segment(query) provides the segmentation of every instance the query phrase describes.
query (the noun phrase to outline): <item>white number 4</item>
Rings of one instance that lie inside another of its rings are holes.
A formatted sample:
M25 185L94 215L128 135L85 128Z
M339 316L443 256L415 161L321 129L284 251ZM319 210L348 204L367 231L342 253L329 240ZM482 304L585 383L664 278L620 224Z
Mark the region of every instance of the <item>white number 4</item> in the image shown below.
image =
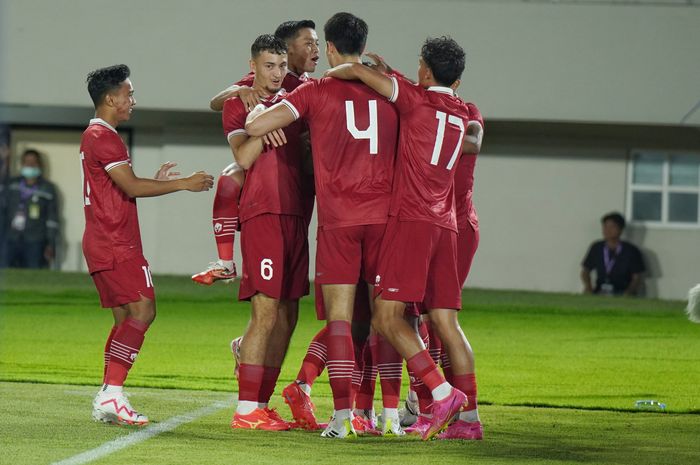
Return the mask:
M437 111L436 116L438 123L436 138L431 160L431 165L437 166L442 149L443 142L446 124L446 121L457 126L460 131L460 135L453 153L446 167L447 170L451 170L459 155L462 149L462 143L465 132L464 124L462 119L452 115L448 115L443 112Z
M359 130L356 125L355 120L355 111L353 101L345 101L346 113L346 125L348 130L355 139L369 139L370 148L369 151L371 155L376 155L378 152L378 136L377 113L377 101L375 100L368 101L369 107L369 124L366 130Z

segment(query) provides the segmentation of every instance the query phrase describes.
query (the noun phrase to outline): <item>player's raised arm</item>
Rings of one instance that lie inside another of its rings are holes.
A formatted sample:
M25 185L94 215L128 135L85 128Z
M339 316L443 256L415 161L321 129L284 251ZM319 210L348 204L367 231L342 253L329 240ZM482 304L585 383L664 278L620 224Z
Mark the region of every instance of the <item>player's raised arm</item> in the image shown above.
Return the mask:
M390 99L394 90L394 85L392 79L378 70L359 63L346 63L328 70L324 74L324 76L347 80L359 80L380 94Z
M480 151L483 138L483 129L480 122L471 119L468 124L462 147L462 152L465 153L478 154Z
M263 136L274 131L285 127L294 122L296 118L292 111L288 106L282 102L272 106L259 113L255 112L251 114L245 125L246 132L251 136L258 137Z
M223 110L224 102L230 98L237 97L242 100L247 110L250 111L262 100L268 96L262 89L255 89L251 87L234 84L215 95L210 101L210 109L219 112Z
M166 180L158 179L139 178L134 173L131 167L125 163L111 169L107 172L114 183L131 198L144 197L151 197L163 195L177 191L186 190L194 192L207 191L213 186L213 177L203 171L196 172L186 178L170 179Z

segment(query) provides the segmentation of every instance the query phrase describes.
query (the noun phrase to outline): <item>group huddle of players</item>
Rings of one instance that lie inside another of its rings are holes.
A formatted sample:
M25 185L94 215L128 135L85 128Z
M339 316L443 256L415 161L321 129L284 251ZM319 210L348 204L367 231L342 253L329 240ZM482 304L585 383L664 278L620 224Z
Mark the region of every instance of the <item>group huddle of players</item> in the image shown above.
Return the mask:
M319 429L326 438L349 438L361 433L391 435L417 434L426 439L481 439L483 434L478 414L473 352L458 323L462 289L478 244L478 220L471 200L474 168L483 133L483 121L477 107L460 99L456 93L465 64L465 51L450 37L427 39L421 49L416 83L389 67L379 55L368 54L374 64L361 63L369 29L363 20L349 13L336 13L324 24L325 52L330 68L321 79L310 79L320 56L314 21L287 21L273 34L260 35L251 46L250 74L212 98L211 109L222 111L224 131L235 160L218 178L212 223L220 259L192 279L203 284L236 278L233 262L233 237L239 228L243 266L238 299L251 301L251 318L243 336L232 341L240 394L231 425L235 429L287 430L291 428ZM92 71L86 81L96 112L82 138L80 150L86 225L82 248L103 307L111 309L115 322L105 342L103 384L93 401L93 419L109 423L146 425L149 418L133 409L122 388L156 313L154 286L148 263L143 255L135 199L185 190L197 192L213 188L213 177L201 171L180 179L169 161L151 179L137 177L131 168L131 158L115 127L129 119L136 100L128 66L117 65ZM318 217L315 287L317 317L328 322L310 344L296 380L282 391L294 419L290 423L268 406L297 320L299 299L309 293L308 231L315 200ZM335 408L328 424L318 423L310 396L312 383L327 368ZM403 360L411 378L407 416L398 416ZM383 408L378 424L372 406L377 373L380 379Z

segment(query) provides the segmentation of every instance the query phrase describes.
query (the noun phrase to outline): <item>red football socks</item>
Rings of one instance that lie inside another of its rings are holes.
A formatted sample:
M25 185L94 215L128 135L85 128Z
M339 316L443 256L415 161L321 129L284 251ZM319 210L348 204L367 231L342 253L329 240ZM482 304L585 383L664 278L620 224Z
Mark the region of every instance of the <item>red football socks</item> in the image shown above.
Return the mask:
M468 404L464 411L469 411L477 409L477 387L475 375L473 372L468 374L458 375L453 375L454 387L458 389L467 395Z
M431 358L428 350L423 350L407 360L408 368L414 373L417 378L421 379L426 386L431 392L446 381Z
M329 321L327 325L328 329L327 339L328 349L328 356L327 365L329 378L334 400L334 410L352 409L351 394L351 381L354 364L354 352L351 333L351 324L347 321Z
M118 326L116 325L112 327L107 339L104 350L104 361L103 380L103 384L105 383L107 368L109 363L110 357L110 349L112 340L117 330Z
M403 364L403 358L386 339L377 334L377 343L374 347L376 352L373 356L376 361L379 374L382 393L383 408L398 408L400 394Z
M323 327L314 337L310 343L298 374L296 380L311 386L317 378L323 371L326 365L327 357L327 327Z
M122 386L141 348L149 324L128 317L123 323L118 326L111 340L109 352L109 360L104 378L105 384L117 386Z
M373 404L378 370L372 356L372 352L377 350L371 347L377 343L375 334L371 334L363 354L364 361L363 374L361 384L355 400L355 408L362 410L369 410L373 408Z
M235 233L238 227L238 214L239 206L238 206L241 187L236 181L229 176L221 175L218 180L216 192L214 200L212 222L219 258L225 261L232 261Z
M261 387L259 393L258 402L263 403L268 403L274 391L280 372L280 367L269 367L265 366L263 371L263 375L261 381Z
M263 383L264 367L260 365L254 365L242 363L239 367L239 373L238 377L239 391L238 400L241 401L259 402L260 393L262 384Z

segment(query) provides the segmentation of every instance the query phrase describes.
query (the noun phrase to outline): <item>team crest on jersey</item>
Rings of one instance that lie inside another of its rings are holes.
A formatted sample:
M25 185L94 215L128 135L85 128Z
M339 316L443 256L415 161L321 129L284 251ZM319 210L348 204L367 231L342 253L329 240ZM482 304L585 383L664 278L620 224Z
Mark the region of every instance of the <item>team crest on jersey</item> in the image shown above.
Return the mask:
M222 224L217 222L214 226L214 231L215 233L219 233L221 232L223 227Z

